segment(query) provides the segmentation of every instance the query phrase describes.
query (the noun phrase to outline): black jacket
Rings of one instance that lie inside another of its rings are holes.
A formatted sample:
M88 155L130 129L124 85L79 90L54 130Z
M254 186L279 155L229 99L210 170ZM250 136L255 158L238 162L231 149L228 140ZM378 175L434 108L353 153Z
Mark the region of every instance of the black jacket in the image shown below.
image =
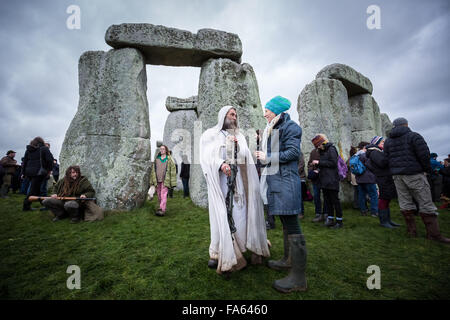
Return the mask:
M189 179L190 175L190 164L186 164L183 162L182 161L181 166L180 177L185 179Z
M32 177L37 176L39 170L41 165L40 162L40 157L42 154L42 167L46 169L47 171L51 171L53 166L53 157L51 153L47 147L42 145L36 148L35 146L27 145L23 163L23 169L22 174L28 177Z
M388 158L390 170L392 175L412 175L425 172L431 173L430 152L426 142L420 134L411 131L409 127L400 126L392 129L389 137L386 141L384 147L384 152Z
M368 170L370 170L376 177L376 182L379 188L379 199L389 200L395 198L397 195L395 184L392 178L389 167L389 163L387 158L385 154L381 149L374 145L368 145L366 153L366 160L365 164Z
M443 185L442 192L446 197L450 197L450 166L446 167L445 167L440 170L439 169L439 173L443 176Z
M324 150L319 149L320 158L318 166L319 168L319 187L325 189L335 190L339 191L339 179L337 163L338 161L338 153L336 149L332 143L326 143Z

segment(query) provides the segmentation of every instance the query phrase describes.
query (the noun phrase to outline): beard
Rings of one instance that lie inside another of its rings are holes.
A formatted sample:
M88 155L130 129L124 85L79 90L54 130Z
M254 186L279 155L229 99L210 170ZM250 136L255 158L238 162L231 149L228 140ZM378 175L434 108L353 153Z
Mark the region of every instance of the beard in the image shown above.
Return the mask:
M237 129L237 121L235 120L231 120L227 118L225 118L223 125L222 130L224 130L233 129L231 130Z

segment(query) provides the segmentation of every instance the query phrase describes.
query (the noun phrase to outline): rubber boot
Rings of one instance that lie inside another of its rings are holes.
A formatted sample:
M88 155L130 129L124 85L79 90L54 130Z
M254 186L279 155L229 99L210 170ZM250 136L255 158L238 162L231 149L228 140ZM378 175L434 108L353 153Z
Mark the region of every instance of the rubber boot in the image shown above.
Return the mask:
M439 228L439 225L437 219L437 215L433 214L430 214L420 213L420 215L425 225L427 234L427 239L432 240L438 241L443 243L450 244L450 239L445 237L441 235Z
M28 201L28 197L26 197L23 202L23 209L21 210L26 211L31 211L31 203L32 202Z
M387 221L391 226L395 227L399 227L401 225L396 223L392 221L391 222L390 209L391 208L387 208Z
M302 234L293 234L288 236L288 240L290 247L291 256L291 260L292 266L287 277L277 280L273 283L273 287L280 292L287 293L295 291L306 291L307 287L307 282L305 273L306 267L306 262L307 254L304 237Z
M388 209L379 209L378 216L380 221L380 225L383 227L392 229L394 227L389 223L388 218Z
M281 271L284 270L291 268L290 250L288 238L288 234L287 229L283 228L283 236L284 254L283 258L280 260L269 260L268 263L268 267L272 269Z
M403 210L401 212L405 219L407 230L407 232L408 236L413 237L417 237L417 234L415 220L416 210Z

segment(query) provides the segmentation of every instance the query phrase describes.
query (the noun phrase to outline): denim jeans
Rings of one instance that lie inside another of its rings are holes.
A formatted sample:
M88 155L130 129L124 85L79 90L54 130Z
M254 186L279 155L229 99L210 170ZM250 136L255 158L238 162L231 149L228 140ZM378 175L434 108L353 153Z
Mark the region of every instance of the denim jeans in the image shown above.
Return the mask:
M366 201L366 194L368 194L370 201L370 209L371 213L378 213L378 195L377 191L376 184L371 184L361 183L363 184L358 184L358 191L359 205L361 212L367 211Z
M189 178L182 178L183 187L184 197L189 197Z
M323 213L322 210L321 191L321 190L317 184L313 184L313 191L314 193L313 198L314 196L315 213L316 215L321 214L327 214L327 207L325 201L323 204Z

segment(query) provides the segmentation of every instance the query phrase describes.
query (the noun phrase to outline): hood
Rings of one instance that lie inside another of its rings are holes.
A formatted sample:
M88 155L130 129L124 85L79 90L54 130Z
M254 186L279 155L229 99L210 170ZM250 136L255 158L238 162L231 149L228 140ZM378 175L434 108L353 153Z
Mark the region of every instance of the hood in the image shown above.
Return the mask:
M218 114L218 121L217 125L213 127L214 130L218 132L222 129L224 123L225 117L229 110L232 108L236 109L237 112L237 108L233 106L229 105L225 106L223 106L220 110ZM237 117L237 123L239 129L239 113Z
M39 149L41 147L35 147L31 145L27 145L26 148L27 151L32 152L33 152Z
M400 127L394 127L391 131L389 137L392 138L396 138L404 135L412 131L411 130L409 127L402 126L398 126Z

